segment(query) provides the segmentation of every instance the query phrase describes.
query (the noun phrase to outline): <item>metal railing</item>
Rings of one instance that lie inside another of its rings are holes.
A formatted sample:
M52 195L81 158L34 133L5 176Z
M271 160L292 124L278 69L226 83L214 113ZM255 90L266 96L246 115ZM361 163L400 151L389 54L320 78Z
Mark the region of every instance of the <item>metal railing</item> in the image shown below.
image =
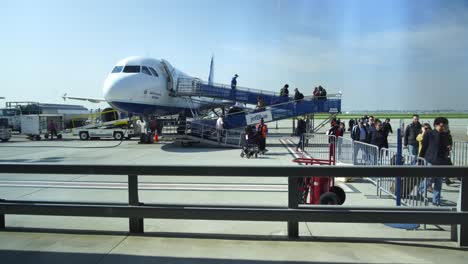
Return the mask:
M337 141L337 162L349 164L364 165L395 166L397 153L398 152L383 148L379 150L376 146L350 139L339 137ZM401 204L407 206L428 206L427 188L423 186L427 181L426 177L418 178L413 178L401 181L398 177L380 177L379 176L366 178L376 186L376 193L378 197L382 197L383 192L384 193L396 199L401 199ZM402 164L406 166L413 165L426 166L425 160L408 154L402 154ZM397 181L400 181L400 189L397 191Z
M336 157L337 162L347 164L354 164L354 145L353 140L348 138L338 137L337 140L336 149L337 147L337 153Z
M451 155L451 159L453 163L453 165L458 166L467 166L468 164L468 142L454 141L453 143Z
M236 101L256 104L257 97L260 96L264 98L267 104L271 104L279 99L284 98L287 102L288 98L282 97L279 93L270 91L237 86L233 90L230 85L214 83L215 84L210 84L197 78L179 78L177 82L176 95L181 96L203 96L217 98L232 99L236 99ZM317 99L326 99L330 98L341 99L342 93L338 93L336 94L328 94L324 97L321 97Z
M370 144L358 141L353 141L353 159L354 165L374 165L374 166L378 164L379 154L379 149L377 146Z
M316 159L329 160L335 160L336 138L334 135L318 134L312 133L304 134L304 138L302 146L303 153L311 157Z
M244 131L241 129L217 129L215 125L212 124L214 120L202 120L180 121L164 121L163 124L162 135L175 136L176 140L184 142L185 141L191 141L188 137L184 140L184 136L190 136L190 137L206 141L233 146L240 146L241 139L241 135ZM210 121L210 123L204 123L204 121Z
M299 222L365 223L407 223L430 224L447 224L452 225L451 239L458 242L459 246L468 246L468 195L465 193L468 187L468 167L443 166L425 167L371 167L349 166L304 166L258 167L198 166L152 166L130 165L60 165L38 164L0 164L0 174L49 174L74 175L78 174L97 175L128 175L128 204L108 203L84 203L60 201L49 202L41 201L0 200L0 229L5 229L5 215L42 215L129 218L129 229L131 233L144 233L144 218L167 219L215 220L261 221L283 221L288 223L288 238L295 239L299 237ZM452 208L374 207L326 206L298 205L298 178L318 176L343 177L369 177L374 175L393 178L396 174L403 178L448 175L462 178L459 207L456 211ZM191 176L215 177L219 176L242 177L288 177L288 206L241 206L150 204L140 202L138 192L138 175Z
M377 177L376 182L377 194L380 198L383 192L396 199L400 199L402 205L409 206L429 206L428 197L427 184L431 181L426 177L418 177L402 179L399 177ZM393 166L397 165L397 151L382 148L380 151L379 164L381 166ZM408 153L402 153L402 166L427 166L426 162L423 158L417 157ZM398 184L400 188L396 188Z
M427 192L430 187L433 179L427 176L418 178L402 179L397 175L389 177L381 177L377 176L365 178L376 186L376 195L381 198L384 193L396 199L397 203L406 206L428 206L433 194ZM361 165L397 166L397 151L395 151L383 148L379 151L377 147L369 144L339 137L337 141L336 149L337 153L337 163ZM401 164L405 166L427 166L425 159L406 153L401 153ZM464 154L465 142L461 142L456 146L458 150L455 165L466 166ZM351 157L350 153L353 153Z
M185 122L181 122L172 120L168 121L163 121L162 133L163 137L165 135L173 135L177 134L178 130L179 127L185 124Z
M265 106L261 109L249 110L234 113L226 115L226 123L231 127L240 127L248 124L245 116L251 114L255 116L256 113L262 113L269 112L268 115L271 116L271 121L306 115L312 113L335 113L341 111L341 99L316 100L311 97L307 97L301 100L289 100L285 102L277 103Z
M195 120L193 121L187 121L183 129L185 135L197 138L203 140L209 141L232 146L240 146L241 139L241 135L244 131L240 129L218 129L213 125L209 124L205 124L200 121Z

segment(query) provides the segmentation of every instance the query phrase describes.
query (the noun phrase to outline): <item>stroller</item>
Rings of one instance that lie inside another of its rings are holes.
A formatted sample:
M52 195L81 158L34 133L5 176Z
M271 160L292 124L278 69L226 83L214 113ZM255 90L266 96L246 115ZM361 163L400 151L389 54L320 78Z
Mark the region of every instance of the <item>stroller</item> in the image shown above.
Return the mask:
M258 140L258 136L255 131L255 130L248 126L245 131L246 132L241 135L241 144L242 150L240 156L240 157L244 157L249 158L253 157L257 158L259 153Z

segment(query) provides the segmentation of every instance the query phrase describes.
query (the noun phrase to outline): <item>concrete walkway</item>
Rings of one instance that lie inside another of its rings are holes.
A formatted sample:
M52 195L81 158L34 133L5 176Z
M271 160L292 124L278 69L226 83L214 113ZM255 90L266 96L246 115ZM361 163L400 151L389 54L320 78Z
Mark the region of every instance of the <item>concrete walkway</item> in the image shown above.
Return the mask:
M468 252L452 248L447 242L434 240L427 244L419 241L365 240L336 241L331 239L292 241L251 239L247 237L218 238L214 237L175 237L165 236L159 237L137 236L74 234L3 232L0 235L0 251L1 263L110 263L224 263L342 263L419 263L423 264L434 263L466 263Z

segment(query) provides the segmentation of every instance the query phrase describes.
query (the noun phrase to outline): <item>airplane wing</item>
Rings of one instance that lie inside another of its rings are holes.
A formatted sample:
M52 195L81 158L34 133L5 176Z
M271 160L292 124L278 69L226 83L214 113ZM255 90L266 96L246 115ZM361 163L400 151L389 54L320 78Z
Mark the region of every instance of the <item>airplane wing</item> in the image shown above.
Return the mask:
M107 101L103 99L89 98L79 97L75 97L67 96L66 92L62 97L64 101L67 99L74 100L89 101L87 102L96 103L105 102Z

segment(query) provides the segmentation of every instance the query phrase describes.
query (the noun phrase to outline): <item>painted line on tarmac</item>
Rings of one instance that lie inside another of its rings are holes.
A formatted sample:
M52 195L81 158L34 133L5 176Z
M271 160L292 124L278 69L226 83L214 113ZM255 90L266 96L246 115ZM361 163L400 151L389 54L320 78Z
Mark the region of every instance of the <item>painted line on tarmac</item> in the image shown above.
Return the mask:
M294 148L294 144L292 142L289 138L281 138L279 140L288 151L294 158L301 158L305 157L306 158L311 158L307 155L304 155L304 154L300 152L295 150Z
M311 156L306 153L308 152L302 151L303 152L297 151L295 152L299 153L300 156L304 158L310 158L308 159L312 158ZM287 141L294 146L297 144L294 141L293 142L291 138L287 138Z
M190 183L139 183L139 190L173 190L196 191L254 191L277 192L287 192L287 185L273 184L216 184L202 183L198 184ZM60 181L22 181L0 180L0 187L22 187L45 188L81 189L103 189L126 190L128 189L128 185L124 182L120 183L116 182L82 182Z

